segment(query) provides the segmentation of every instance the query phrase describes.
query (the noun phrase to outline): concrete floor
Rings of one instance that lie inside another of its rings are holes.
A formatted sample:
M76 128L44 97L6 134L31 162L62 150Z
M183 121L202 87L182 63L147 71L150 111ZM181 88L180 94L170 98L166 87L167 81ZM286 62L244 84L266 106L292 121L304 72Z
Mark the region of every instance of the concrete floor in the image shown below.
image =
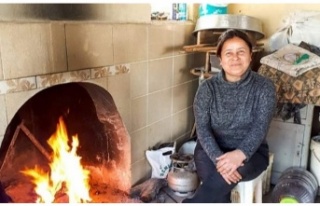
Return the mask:
M181 203L182 200L188 196L181 196L176 194L178 193L173 192L170 188L166 187L165 189L164 187L160 193L160 197L161 197L159 201L155 201L157 202L162 203ZM263 203L272 203L271 198L272 190L274 187L274 185L271 185L270 188L269 192L264 195L263 198ZM316 198L315 204L316 203L320 203L320 193Z

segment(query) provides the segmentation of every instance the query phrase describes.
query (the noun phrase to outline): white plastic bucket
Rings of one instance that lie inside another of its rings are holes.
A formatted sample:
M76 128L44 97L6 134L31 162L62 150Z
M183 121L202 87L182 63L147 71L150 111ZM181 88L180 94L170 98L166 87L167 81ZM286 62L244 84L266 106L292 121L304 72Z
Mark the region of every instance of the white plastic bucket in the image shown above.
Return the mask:
M318 182L318 186L320 186L320 136L314 136L313 138L312 136L310 147L311 154L310 161L310 171L316 178ZM318 188L318 195L320 195L320 188Z

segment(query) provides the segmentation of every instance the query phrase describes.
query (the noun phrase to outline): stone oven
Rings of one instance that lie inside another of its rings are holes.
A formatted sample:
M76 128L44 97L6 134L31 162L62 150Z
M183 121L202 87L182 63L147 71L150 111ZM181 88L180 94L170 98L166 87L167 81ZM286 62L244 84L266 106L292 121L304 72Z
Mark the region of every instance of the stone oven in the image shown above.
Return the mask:
M105 89L92 83L76 82L78 83L69 83L52 86L37 93L24 103L15 115L7 127L3 141L0 150L0 178L6 192L13 200L13 202L35 202L36 195L34 191L34 186L28 177L20 172L24 169L33 167L37 165L43 169L48 171L48 157L52 151L47 142L48 138L54 133L60 117L64 120L69 136L78 134L79 144L78 154L81 158L81 164L90 171L90 195L93 202L129 202L128 191L131 187L130 158L130 139L125 126L122 121L112 97ZM66 199L63 193L54 201L63 203Z
M131 178L127 177L118 182L121 186L111 191L126 192L129 178L132 186L142 182L151 176L151 168L145 156L145 150L159 143L174 141L181 141L189 137L194 121L192 106L193 98L198 85L198 78L190 74L190 69L202 66L203 58L202 54L192 54L181 52L182 45L191 45L194 41L192 34L194 23L189 21L150 21L151 4L1 4L0 9L0 138L1 147L0 166L2 166L0 180L7 192L13 192L14 183L20 183L12 179L13 173L25 177L17 170L11 174L10 167L23 166L19 164L26 159L31 163L40 162L44 168L51 153L46 141L54 131L59 118L62 117L71 136L77 132L80 140L79 153L87 154L81 160L85 165L98 173L103 181L98 181L105 184L111 176L102 173L111 167L111 162L119 164L116 160L121 159L126 151L126 162L122 166L124 173L130 164ZM124 145L119 145L116 138L112 142L103 130L110 127L99 114L108 109L105 102L109 100L97 96L97 91L103 91L103 96L112 96L122 120L125 124L125 132L130 134L130 143L117 155L112 153L105 159L100 155L102 148L115 145L119 148ZM17 159L16 153L17 144L22 144L23 151ZM72 101L70 99L80 98L84 105L80 106L76 100ZM84 147L81 141L90 142ZM15 190L24 190L16 185ZM19 134L13 142L15 132ZM27 107L35 111L29 113ZM110 202L106 199L97 202ZM104 192L100 190L95 193L100 194ZM52 97L51 93L59 93ZM11 142L13 151L9 149ZM96 107L103 105L101 110ZM132 149L127 151L129 144ZM107 164L102 166L102 161ZM32 136L36 141L32 142ZM93 149L93 145L99 147ZM66 105L62 106L63 101Z

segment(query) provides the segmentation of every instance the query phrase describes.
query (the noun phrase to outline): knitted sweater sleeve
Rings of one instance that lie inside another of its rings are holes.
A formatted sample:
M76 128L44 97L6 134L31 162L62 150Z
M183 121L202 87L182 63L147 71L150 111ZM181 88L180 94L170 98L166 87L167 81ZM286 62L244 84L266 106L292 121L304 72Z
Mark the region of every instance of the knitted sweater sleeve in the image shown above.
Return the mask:
M197 135L198 140L204 150L215 165L216 163L216 158L221 155L223 154L223 153L217 143L213 134L210 121L210 104L212 103L212 99L213 97L212 92L209 87L207 81L204 81L199 87L194 100L194 104L193 106L195 118Z
M237 148L241 150L246 156L245 162L249 160L251 157L257 150L263 141L266 137L269 127L271 121L275 110L276 104L276 96L275 87L272 82L267 80L262 86L261 90L259 90L258 102L257 107L255 110L254 120L251 129L249 129L247 135L240 144Z

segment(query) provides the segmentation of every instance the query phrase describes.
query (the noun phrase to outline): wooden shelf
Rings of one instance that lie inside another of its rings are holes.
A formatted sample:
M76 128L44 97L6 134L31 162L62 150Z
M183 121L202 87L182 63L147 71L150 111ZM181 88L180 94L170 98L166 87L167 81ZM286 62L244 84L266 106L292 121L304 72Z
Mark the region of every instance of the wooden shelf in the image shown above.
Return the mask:
M208 44L198 44L200 45L196 44L198 45L188 45L183 47L184 51L189 52L211 52L215 53L216 51L216 46L215 46Z
M210 72L206 71L202 74L204 74L204 78L206 79L211 77L216 74L218 73L216 72ZM190 72L192 74L199 77L201 76L201 72L199 70L195 69L191 69Z
M189 45L183 46L183 50L186 52L205 52L216 53L217 47L210 44L197 44L195 45ZM263 49L263 44L260 44L253 47L253 53L262 51Z

